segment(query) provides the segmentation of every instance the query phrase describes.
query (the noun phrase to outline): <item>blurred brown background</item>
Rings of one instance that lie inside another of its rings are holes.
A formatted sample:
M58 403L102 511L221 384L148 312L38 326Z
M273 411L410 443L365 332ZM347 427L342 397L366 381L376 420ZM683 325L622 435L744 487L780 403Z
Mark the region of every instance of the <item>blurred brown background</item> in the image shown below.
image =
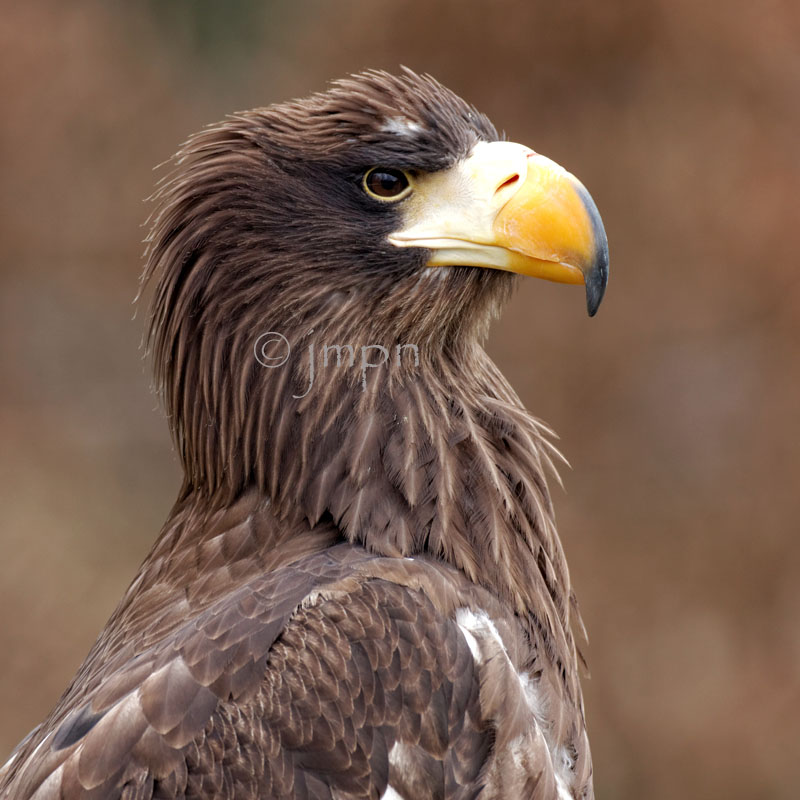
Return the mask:
M232 111L322 89L328 79L369 67L427 70L488 113L510 135L564 164L588 185L603 215L611 244L613 277L598 318L587 320L580 290L525 281L490 340L490 348L530 409L556 427L573 469L564 471L566 494L555 489L560 526L590 636L586 702L600 798L795 798L800 740L800 403L800 199L800 5L795 1L584 0L231 2L184 0L139 3L38 1L5 5L0 21L0 153L0 442L0 760L45 715L66 685L147 551L178 491L178 469L139 347L143 314L132 320L152 171L191 131Z

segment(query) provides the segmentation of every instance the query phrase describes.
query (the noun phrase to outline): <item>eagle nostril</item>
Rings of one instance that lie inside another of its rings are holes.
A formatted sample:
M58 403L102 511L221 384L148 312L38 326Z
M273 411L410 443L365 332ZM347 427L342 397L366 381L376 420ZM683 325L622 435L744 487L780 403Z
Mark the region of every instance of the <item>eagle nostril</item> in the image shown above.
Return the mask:
M495 193L502 191L501 190L516 183L520 178L520 174L513 174L498 186Z

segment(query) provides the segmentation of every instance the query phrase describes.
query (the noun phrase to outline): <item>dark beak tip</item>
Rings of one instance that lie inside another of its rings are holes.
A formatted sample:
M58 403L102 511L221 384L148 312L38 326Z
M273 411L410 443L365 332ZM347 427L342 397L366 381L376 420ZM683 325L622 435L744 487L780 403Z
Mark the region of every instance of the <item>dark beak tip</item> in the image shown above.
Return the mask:
M585 275L585 284L588 316L594 317L604 296L608 280L609 270L609 258L607 241L603 237L592 267Z
M609 274L609 253L607 236L598 210L593 200L584 186L576 181L578 192L591 221L595 243L595 252L591 266L584 274L588 314L591 318L596 314L605 293Z

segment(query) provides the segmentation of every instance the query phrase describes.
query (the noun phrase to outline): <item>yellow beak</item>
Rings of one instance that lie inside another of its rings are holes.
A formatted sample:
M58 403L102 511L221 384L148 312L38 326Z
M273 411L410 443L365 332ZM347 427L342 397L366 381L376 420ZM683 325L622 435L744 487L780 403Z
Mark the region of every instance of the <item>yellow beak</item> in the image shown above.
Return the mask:
M421 247L430 250L428 265L434 267L459 265L500 269L560 282L585 284L588 313L594 315L602 299L608 279L608 247L606 235L597 209L589 194L577 179L554 162L521 145L508 142L480 142L469 157L450 169L424 175L414 180L412 193L403 203L404 228L388 237L398 247Z

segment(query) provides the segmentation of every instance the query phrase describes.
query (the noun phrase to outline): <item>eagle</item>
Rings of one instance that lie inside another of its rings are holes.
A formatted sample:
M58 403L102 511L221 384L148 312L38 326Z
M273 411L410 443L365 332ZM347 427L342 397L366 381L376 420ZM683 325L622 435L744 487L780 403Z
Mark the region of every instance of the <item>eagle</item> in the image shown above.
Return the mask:
M374 70L340 80L310 97L232 115L187 139L156 191L143 279L151 295L146 340L184 477L176 503L153 547L72 682L46 720L23 740L0 771L0 797L21 800L193 798L401 799L592 798L592 775L574 630L581 626L547 484L555 456L548 429L529 414L481 345L519 274L585 286L589 315L598 309L608 278L608 244L597 208L582 183L553 161L498 134L489 119L431 77L406 70L397 75Z

